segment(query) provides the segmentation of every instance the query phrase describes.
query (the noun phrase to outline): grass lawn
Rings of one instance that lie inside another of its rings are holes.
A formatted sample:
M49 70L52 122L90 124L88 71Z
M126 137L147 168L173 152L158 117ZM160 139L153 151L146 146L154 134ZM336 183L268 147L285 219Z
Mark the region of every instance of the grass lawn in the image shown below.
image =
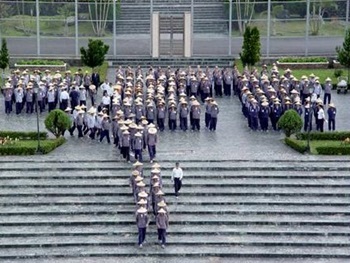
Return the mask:
M317 147L338 147L342 146L342 142L341 141L327 140L312 140L314 141L310 141L310 148L311 154L317 155L319 153L316 150ZM344 147L346 147L345 145ZM348 147L350 147L349 145Z
M100 76L100 80L102 81L106 78L108 69L108 62L103 62L105 63L101 66L97 68L97 70ZM80 67L71 67L69 68L73 74L75 72L80 68L82 69L84 73L87 71L91 74L92 72L91 68L84 66Z
M0 155L33 155L36 153L38 142L37 140L20 140L18 141L17 141L12 144L0 145ZM66 140L62 136L61 138L55 139L50 139L40 140L40 147L42 154L46 154L52 151L56 148L63 144Z

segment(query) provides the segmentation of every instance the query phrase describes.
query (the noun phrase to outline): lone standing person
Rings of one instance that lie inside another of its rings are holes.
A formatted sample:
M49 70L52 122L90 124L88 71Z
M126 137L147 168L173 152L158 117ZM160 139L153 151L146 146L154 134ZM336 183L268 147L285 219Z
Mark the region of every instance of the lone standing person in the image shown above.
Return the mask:
M176 162L175 167L172 172L171 179L173 183L174 181L175 197L178 198L178 193L181 188L182 184L183 175L183 171L180 167L178 162Z
M140 248L142 248L146 235L146 229L148 225L149 221L147 213L147 209L143 207L142 207L137 210L136 218L136 222L138 229L138 244Z
M160 208L156 217L156 222L158 233L158 239L160 243L162 248L165 248L166 240L166 231L169 225L169 218L166 212L163 208Z

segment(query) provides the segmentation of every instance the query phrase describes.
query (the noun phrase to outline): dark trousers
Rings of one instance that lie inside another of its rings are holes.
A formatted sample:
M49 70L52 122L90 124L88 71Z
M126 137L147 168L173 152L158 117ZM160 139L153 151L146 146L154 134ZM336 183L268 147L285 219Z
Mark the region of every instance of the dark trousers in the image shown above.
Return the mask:
M16 114L20 114L22 110L22 102L17 102L16 105Z
M222 92L222 85L216 84L215 85L215 89L214 87L215 91L215 96L222 96L223 95Z
M224 95L227 96L231 96L231 84L227 84L225 83L223 84L224 88Z
M201 95L201 99L202 103L204 103L206 98L209 97L209 93L203 93L202 91Z
M258 130L258 117L251 117L251 129L255 131Z
M158 240L161 241L161 244L164 245L166 244L166 229L158 229Z
M64 99L66 100L62 100L62 102L60 104L60 109L64 111L68 106L68 99ZM71 109L74 110L74 107Z
M329 119L328 122L328 127L329 131L333 130L334 132L335 128L335 119Z
M33 102L26 102L26 113L33 113L34 108L33 107Z
M309 127L311 132L312 129L312 121L310 124L310 119L308 118L304 118L304 130L305 132L308 131Z
M38 111L39 110L41 114L43 112L44 108L44 101L42 100L40 101L38 101L38 105L39 109L36 108L35 110Z
M216 130L217 120L217 118L211 118L210 123L209 130L214 131Z
M106 138L108 143L110 143L110 141L109 130L102 130L100 136L100 141L101 143L104 138L105 136Z
M130 147L128 146L124 146L121 148L122 154L124 159L126 159L126 161L130 161Z
M318 131L323 132L324 130L324 120L322 119L317 119L317 130L320 130Z
M83 125L77 125L78 134L78 138L82 138L83 137L82 126Z
M164 131L165 126L164 125L164 119L162 118L158 118L157 121L158 126L160 131Z
M137 161L141 162L143 161L142 154L142 149L136 149L134 150L135 152L135 160L139 160Z
M5 101L5 112L6 114L10 114L12 110L12 101Z
M49 102L48 104L49 106L49 110L48 108L49 112L50 112L55 109L55 102Z
M80 100L80 106L85 105L86 107L86 100Z
M182 186L182 181L178 178L174 178L174 184L175 196L178 196L178 193Z
M138 244L140 245L144 242L146 235L146 228L138 228Z
M69 130L71 136L73 136L73 134L76 128L76 125L74 121L73 120L73 125Z
M169 120L169 129L172 131L176 130L176 120Z
M205 113L205 127L208 128L209 128L211 116L209 113Z
M263 131L267 131L268 127L268 118L260 118L260 126Z
M188 128L188 124L187 117L183 118L184 117L180 118L180 129L183 129L181 130L186 131Z
M90 130L89 138L90 137L93 141L95 138L95 129L93 128L88 129Z
M329 93L325 93L324 96L324 102L323 100L324 104L325 106L328 102L329 105L331 101L331 94Z
M199 132L200 128L200 119L193 119L193 125L192 130L196 130L196 128Z
M148 149L150 160L153 160L155 158L156 154L156 146L154 145L148 145Z
M272 119L271 117L271 121L272 125L274 131L275 129L275 131L279 129L277 127L277 123L279 119L280 118L273 117Z

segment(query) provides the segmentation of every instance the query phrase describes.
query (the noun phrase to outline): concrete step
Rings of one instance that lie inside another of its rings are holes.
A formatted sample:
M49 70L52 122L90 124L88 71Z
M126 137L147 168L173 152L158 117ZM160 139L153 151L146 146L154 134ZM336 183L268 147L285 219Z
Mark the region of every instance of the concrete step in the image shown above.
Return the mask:
M240 256L269 258L290 257L327 258L350 258L350 250L334 247L307 247L271 246L267 247L263 246L248 246L230 245L212 246L208 245L190 246L170 246L165 249L161 249L159 245L152 245L146 244L143 249L139 249L136 245L132 246L124 245L114 246L86 246L83 250L80 246L60 247L38 248L9 248L5 250L0 250L0 259L17 259L21 258L30 259L30 258L63 257L67 259L70 257L103 257L120 256L124 257L129 256L146 256L150 255L159 257L167 257L178 256L180 252L182 257L201 257L216 256L225 257Z
M234 204L257 205L265 204L268 205L322 205L326 205L339 206L350 205L350 200L348 197L334 196L314 196L311 198L307 196L280 196L274 195L268 196L264 195L248 196L236 196L229 198L226 196L188 196L184 197L181 195L179 199L175 199L174 197L170 196L167 197L167 204L200 205L211 205L215 204L230 205ZM121 205L134 204L131 194L127 196L119 196L117 197L109 195L105 196L91 196L87 195L85 199L80 196L37 196L33 195L20 197L16 196L0 197L0 206L19 205L25 206L38 205L45 205L49 204L62 205L75 204L79 205L83 204L100 205L108 204L111 205Z
M271 171L268 173L262 173L258 171L220 171L220 173L214 173L209 170L204 170L198 171L186 169L185 172L185 180L188 182L194 179L205 179L206 182L221 180L233 180L236 182L247 181L245 182L257 181L256 178L260 182L281 182L287 181L299 183L342 184L347 185L350 180L350 174L348 173L335 171L324 172L296 171ZM114 171L105 171L101 174L98 170L94 171L81 171L77 170L73 172L67 170L56 172L43 170L40 174L35 171L0 171L0 180L1 184L4 184L12 182L33 182L43 183L49 180L57 181L64 180L67 184L72 180L77 180L81 181L90 180L98 180L105 181L111 179L125 182L126 178L129 178L131 171L129 170L121 173L117 173ZM168 168L161 171L164 180L169 179L172 171ZM150 170L148 167L144 169L144 177L149 178L150 174Z
M326 186L304 187L297 187L293 186L289 187L277 187L273 186L269 187L243 186L221 187L215 186L211 187L201 186L190 186L190 185L183 188L181 192L182 196L196 196L198 197L211 195L212 196L255 196L259 195L272 196L293 196L297 195L308 196L335 196L350 197L350 189L347 187L335 187L335 188ZM96 187L76 187L70 186L66 187L44 186L39 188L30 186L26 187L8 188L1 188L0 197L21 196L90 196L94 195L99 196L117 196L130 195L131 191L130 186ZM169 187L164 187L165 193L171 193L172 189Z
M312 206L312 211L310 206L299 205L301 206L269 205L237 205L233 204L229 206L216 204L203 206L178 204L172 204L168 206L171 213L182 214L248 214L291 214L314 215L333 215L335 214L350 215L350 206L345 205L340 207L334 207L330 205L318 206ZM3 207L0 212L0 215L24 215L53 215L68 214L85 215L92 214L104 215L131 214L135 213L135 205L130 205L126 204L122 205L68 205L64 206L51 204L49 205L41 205L35 206L33 205L25 207L16 205Z
M257 214L249 215L223 215L209 214L205 215L205 220L203 220L204 215L181 215L173 213L175 214L171 214L171 224L213 224L239 224L243 225L254 224L270 224L293 225L297 224L304 225L323 225L348 226L350 216L345 216L340 214L332 215L313 216L309 215L261 215ZM134 215L61 215L49 216L45 215L7 216L0 216L0 225L4 226L25 225L78 225L101 224L123 225L134 224L135 220Z
M225 188L242 186L249 187L329 187L333 188L342 187L350 187L350 179L298 179L298 180L286 178L270 178L272 179L262 178L247 179L243 178L222 178L215 176L208 178L198 178L195 176L189 177L187 173L184 181L186 185L191 187L195 186L210 187L220 186ZM114 179L112 175L108 178L99 178L98 176L84 177L86 178L69 177L62 179L52 179L52 177L38 177L34 179L0 179L1 184L0 188L20 188L24 187L41 188L51 188L55 187L60 188L73 187L80 188L97 186L95 187L120 187L129 185L129 179L124 174L124 178L118 177ZM172 185L168 176L164 176L163 181L163 186L167 187L171 187ZM150 176L145 174L144 179L145 183L149 185Z
M330 247L335 246L350 247L350 242L349 237L343 236L300 236L296 237L288 236L275 236L267 239L266 236L255 236L237 235L221 236L214 234L207 234L203 235L197 234L193 236L177 236L173 238L170 233L167 242L168 246L189 246L212 245L216 246L225 245L256 246L274 246L278 247L289 246L296 247L300 246L317 247ZM83 248L87 246L112 246L127 245L134 246L137 241L137 236L135 232L133 235L104 235L84 236L60 236L32 237L0 237L0 249L7 248L11 248L56 247L65 247L80 246ZM157 245L158 241L155 235L158 232L154 228L153 231L148 231L147 245Z
M216 234L221 236L240 235L274 236L280 235L285 236L350 236L350 226L316 226L308 225L304 226L290 225L242 225L238 226L232 225L177 225L171 224L171 226L167 232L174 237L184 235L184 236L205 235L205 234L212 235ZM112 235L123 235L121 236L133 235L136 233L134 224L126 225L118 225L118 227L111 225L96 224L92 225L83 226L75 225L51 226L47 225L39 226L0 226L0 237L10 237L53 236L77 236ZM149 226L149 231L155 231L155 227L153 224Z

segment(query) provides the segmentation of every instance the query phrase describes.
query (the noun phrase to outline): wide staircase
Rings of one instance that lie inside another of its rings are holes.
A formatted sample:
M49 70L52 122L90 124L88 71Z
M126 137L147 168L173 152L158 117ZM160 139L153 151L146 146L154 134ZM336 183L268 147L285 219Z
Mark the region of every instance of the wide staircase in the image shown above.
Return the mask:
M174 199L170 177L173 160L161 160L164 189L170 213L170 224L167 247L163 250L157 242L154 220L149 225L146 245L141 250L137 245L137 232L134 215L135 207L128 183L131 165L112 160L98 161L0 161L0 262L64 262L171 262L304 262L350 262L350 162L314 161L310 162L292 161L189 161L181 162L185 172L184 185L179 199ZM148 182L150 165L145 163L146 182Z
M194 33L214 33L218 34L227 33L228 29L228 24L225 11L224 0L194 0L193 11L193 29ZM150 34L150 28L151 13L150 4L150 0L122 0L120 4L120 8L118 20L116 24L116 28L117 34ZM191 12L191 0L153 0L153 12L158 12L162 15L175 15L182 14L185 12ZM181 27L181 23L175 21L173 28L176 30L177 28ZM161 30L161 33L168 33L168 30Z

